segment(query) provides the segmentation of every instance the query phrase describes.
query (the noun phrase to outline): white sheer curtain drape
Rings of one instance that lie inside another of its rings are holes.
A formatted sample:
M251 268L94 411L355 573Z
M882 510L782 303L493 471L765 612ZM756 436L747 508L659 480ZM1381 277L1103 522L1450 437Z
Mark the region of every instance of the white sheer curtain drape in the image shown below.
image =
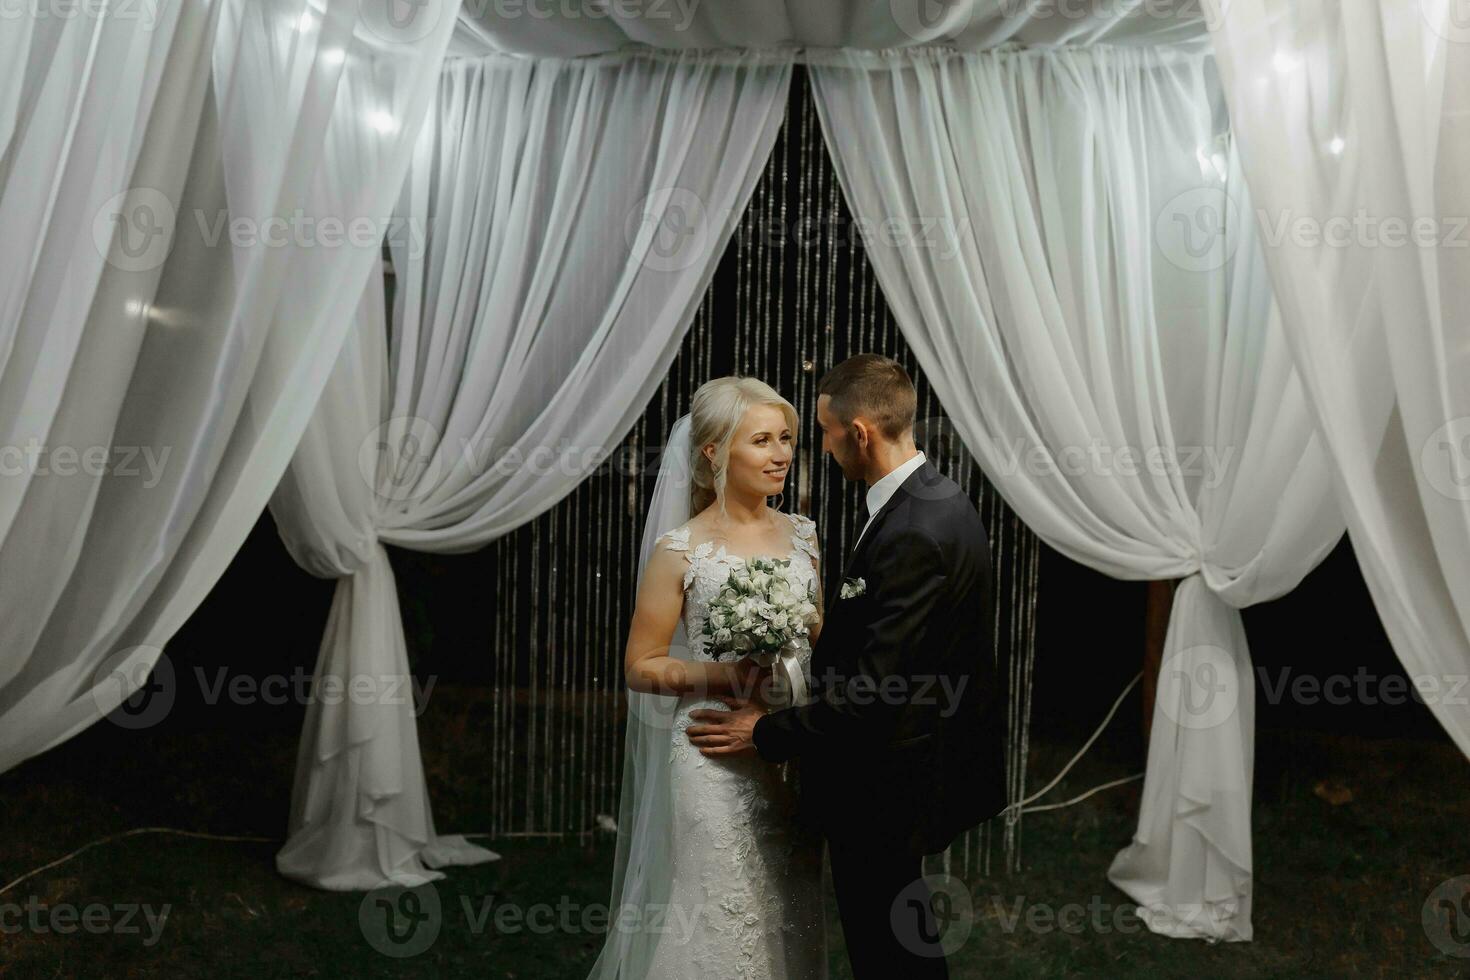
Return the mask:
M721 254L772 150L786 103L791 66L759 57L688 54L666 58L622 57L565 62L498 57L451 62L445 69L434 116L420 141L391 244L398 279L391 344L368 296L359 321L365 329L345 354L271 507L289 550L307 570L340 580L315 678L371 687L380 677L407 678L409 665L385 543L426 551L463 552L482 546L553 507L608 458L640 415L676 353ZM367 888L388 878L435 877L423 865L486 860L494 855L459 838L435 838L416 740L413 702L387 696L310 704L293 797L292 837L277 859L283 873L325 888Z
M1470 228L1470 28L1461 5L1413 0L1363 0L1347 4L1318 0L1237 0L1213 17L1214 40L1259 223L1289 345L1329 453L1355 553L1394 649L1424 700L1463 752L1470 754L1470 711L1463 682L1470 673Z
M856 55L812 70L824 129L855 217L873 230L866 247L900 327L969 449L1019 516L1054 548L1100 571L1124 579L1184 579L1176 592L1155 706L1142 808L1134 841L1115 861L1109 877L1139 903L1150 927L1165 934L1229 940L1250 939L1253 680L1239 608L1286 593L1329 551L1344 529L1331 500L1330 479L1274 312L1258 244L1225 205L1239 185L1209 63L1201 57L1095 46L1087 49L966 55ZM1140 656L1101 637L1095 655Z
M216 581L253 525L291 457L350 324L380 238L369 233L364 244L325 239L320 221L377 220L392 209L454 23L443 5L428 4L407 21L391 16L385 0L220 0L214 2L77 10L74 16L9 16L0 39L0 228L0 453L0 770L81 732L135 693L158 665L153 684L166 690L174 677L161 648Z
M875 50L937 46L972 52L1013 44L1048 46L1103 43L1162 44L1208 49L1208 34L1199 0L1132 0L1122 3L1081 3L999 2L995 0L886 0L723 0L719 3L700 3L695 0L617 4L590 8L568 3L533 4L534 15L507 16L508 5L480 1L464 3L451 53L473 55L510 52L535 57L578 57L623 52L640 47L667 50L763 50L796 56L842 49Z

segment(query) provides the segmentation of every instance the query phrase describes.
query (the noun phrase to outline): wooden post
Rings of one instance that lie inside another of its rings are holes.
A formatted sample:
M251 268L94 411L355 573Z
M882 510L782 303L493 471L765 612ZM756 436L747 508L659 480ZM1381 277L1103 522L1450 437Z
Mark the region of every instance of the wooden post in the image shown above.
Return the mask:
M1142 688L1142 729L1145 747L1149 742L1158 679L1169 620L1177 580L1156 580L1147 582Z

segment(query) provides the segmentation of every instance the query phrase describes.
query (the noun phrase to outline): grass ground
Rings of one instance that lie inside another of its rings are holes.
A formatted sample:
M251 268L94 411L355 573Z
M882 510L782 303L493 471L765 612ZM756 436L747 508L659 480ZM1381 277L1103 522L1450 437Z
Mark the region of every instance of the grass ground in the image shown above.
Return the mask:
M1257 744L1254 942L1214 946L1148 934L1104 876L1112 854L1130 838L1137 804L1137 785L1103 793L1069 809L1026 817L1021 872L971 882L977 917L969 940L951 959L953 977L1198 977L1470 976L1470 961L1437 949L1421 919L1427 898L1442 881L1470 873L1470 765L1447 743L1262 732ZM415 977L572 978L584 977L602 942L596 929L583 929L578 911L607 901L612 849L608 844L512 839L487 842L505 856L500 863L452 870L434 889L442 911L438 935L428 948L407 960L378 953L360 925L362 895L324 893L293 884L274 873L276 845L141 834L95 848L0 895L0 977ZM0 885L103 835L157 824L231 834L279 837L286 813L296 740L290 731L121 733L105 723L0 778ZM484 802L478 782L444 760L435 720L449 715L427 712L421 736L440 830L475 830ZM1131 771L1139 761L1104 740L1063 785L1058 799ZM61 932L27 923L27 905L51 910L96 905L95 920L136 927ZM1056 912L1076 904L1080 929L1027 928L1028 909ZM1055 772L1071 746L1041 744L1033 751L1033 784ZM829 953L834 978L849 977L831 895ZM1322 779L1345 784L1354 801L1333 806L1313 791ZM544 907L544 919L496 924L494 909ZM169 912L156 933L141 914L124 924L125 905ZM492 915L475 928L489 901Z

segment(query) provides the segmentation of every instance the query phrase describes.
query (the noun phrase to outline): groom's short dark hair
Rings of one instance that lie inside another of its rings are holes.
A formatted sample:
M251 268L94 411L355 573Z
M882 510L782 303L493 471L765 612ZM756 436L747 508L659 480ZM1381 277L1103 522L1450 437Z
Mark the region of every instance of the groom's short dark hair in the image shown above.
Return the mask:
M818 385L818 394L829 395L831 411L846 424L859 415L874 422L887 439L898 439L912 431L916 412L916 392L910 377L902 365L895 360L875 353L865 353L851 357L836 365L823 376Z

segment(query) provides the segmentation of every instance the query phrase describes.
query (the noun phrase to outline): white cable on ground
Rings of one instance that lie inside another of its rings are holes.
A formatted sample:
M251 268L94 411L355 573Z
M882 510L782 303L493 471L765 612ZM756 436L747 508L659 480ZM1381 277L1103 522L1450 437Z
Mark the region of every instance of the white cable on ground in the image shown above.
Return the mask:
M1031 807L1027 805L1044 796L1059 783L1087 751L1106 728L1124 699L1142 677L1141 671L1129 683L1115 701L1097 729L1055 777L1042 789L1023 800L1009 805L1004 812L1010 820L1016 818L1011 814L1040 812L1063 808L1076 804L1099 792L1143 778L1144 773L1139 773L1097 786L1072 799L1059 803ZM30 871L0 888L1 895L39 873L60 865L93 847L116 840L145 833L166 833L211 840L272 843L281 842L283 838L213 834L166 827L145 827L130 830L95 840L60 858ZM544 836L536 833L512 833L497 836L523 837ZM490 833L473 833L463 835L468 838L492 837Z
M55 867L93 847L127 837L147 833L168 833L205 839L231 841L264 842L280 842L282 838L225 835L219 835L165 827L144 827L126 831L93 841L70 853L47 864L30 871L0 888L1 895L39 873Z
M1142 779L1145 774L1141 772L1133 775L1109 782L1098 786L1072 799L1059 803L1024 808L1023 812L1028 813L1039 812L1067 807L1080 802L1093 795L1104 790Z
M1097 787L1080 796L1062 803L1031 808L1026 805L1044 796L1054 788L1089 749L1106 728L1123 701L1142 677L1141 671L1128 684L1119 695L1096 730L1053 779L1039 791L1020 801L1010 804L1004 811L1010 820L1016 819L1020 814L1061 808L1081 801L1096 792L1142 778L1141 773Z

